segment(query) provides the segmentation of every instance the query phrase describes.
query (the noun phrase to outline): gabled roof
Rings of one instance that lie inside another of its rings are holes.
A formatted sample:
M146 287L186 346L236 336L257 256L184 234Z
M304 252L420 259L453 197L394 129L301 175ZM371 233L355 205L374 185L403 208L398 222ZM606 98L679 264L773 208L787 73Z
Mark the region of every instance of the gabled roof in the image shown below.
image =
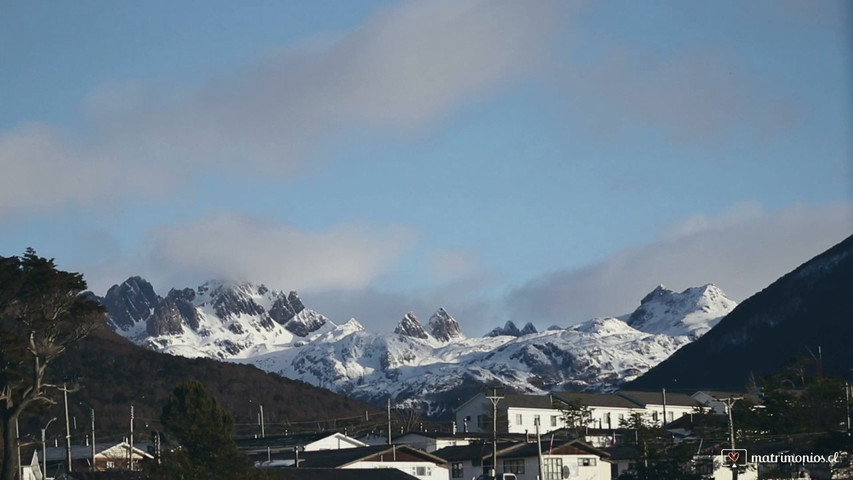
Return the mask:
M508 394L498 403L498 407L534 408L551 409L553 406L551 395L540 395L518 394Z
M491 443L477 443L463 446L450 446L434 451L433 455L437 456L448 462L455 461L479 459L481 460L488 457L491 458L493 448ZM518 446L519 442L498 442L498 453L499 457L505 452Z
M361 444L365 443L338 431L324 431L322 432L317 432L299 433L284 435L267 436L263 438L248 438L236 439L235 442L240 448L265 447L283 447L304 446L329 437L339 436Z
M377 480L416 480L417 478L402 471L395 468L373 469L334 469L312 468L284 468L282 469L272 469L266 470L266 474L273 480L362 480L366 479Z
M614 394L598 393L555 392L552 394L554 398L560 401L568 403L574 401L579 401L584 405L590 407L600 407L623 408L629 409L639 407L636 403L622 396Z
M618 395L638 404L640 406L644 407L648 405L663 405L663 395L661 391L619 391ZM701 406L701 403L692 397L681 393L666 393L666 404L674 406Z
M365 461L375 458L380 458L386 462L392 462L395 457L402 462L402 458L415 459L419 461L430 462L440 465L446 464L445 460L427 452L403 445L380 445L374 446L342 449L338 450L325 450L300 453L299 468L340 468L361 461Z
M610 455L609 460L613 461L624 460L634 460L642 457L642 453L639 447L635 445L617 445L617 446L602 448Z
M728 391L706 390L700 390L693 394L694 399L698 393L704 393L716 399L724 399L732 397L741 397L750 401L754 404L758 405L763 403L762 399L757 395L748 393L740 392Z
M560 442L556 443L552 446L549 441L541 441L541 448L543 455L595 455L601 458L605 459L610 456L606 451L592 447L591 445L579 440L575 440L568 442ZM504 453L503 458L521 458L534 457L538 456L540 446L534 443L525 443L516 448ZM499 452L499 461L501 455Z
M65 445L60 447L48 447L46 450L46 457L48 462L65 461L67 457L66 449ZM92 449L91 445L72 445L72 460L90 459L92 455ZM95 454L99 455L108 450L118 447L127 449L128 443L123 441L116 443L97 443L95 446ZM147 442L135 443L133 453L149 458L154 458L148 452L148 448L152 444ZM37 448L36 452L40 462L42 458L42 450Z

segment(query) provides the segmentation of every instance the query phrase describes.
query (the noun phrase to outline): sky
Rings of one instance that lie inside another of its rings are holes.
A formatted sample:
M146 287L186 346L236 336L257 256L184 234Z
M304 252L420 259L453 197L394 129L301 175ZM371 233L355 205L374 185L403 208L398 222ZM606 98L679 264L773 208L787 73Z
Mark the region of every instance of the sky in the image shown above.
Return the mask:
M850 2L825 0L594 2L447 0L425 1L103 1L49 2L0 2L0 256L20 255L29 246L67 270L80 271L98 295L132 275L145 276L160 294L213 279L249 280L281 291L298 290L306 304L339 324L353 317L372 330L389 332L408 310L425 322L438 307L445 307L468 335L479 335L509 320L542 328L631 312L660 283L676 291L713 282L738 302L853 233L853 10Z

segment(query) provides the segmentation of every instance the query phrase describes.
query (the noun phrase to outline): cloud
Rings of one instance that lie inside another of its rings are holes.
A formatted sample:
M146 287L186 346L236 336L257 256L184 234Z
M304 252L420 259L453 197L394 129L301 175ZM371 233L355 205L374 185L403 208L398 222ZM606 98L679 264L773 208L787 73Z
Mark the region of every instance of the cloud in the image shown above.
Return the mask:
M92 288L97 292L132 275L143 275L159 289L195 285L210 279L246 280L279 289L319 290L364 288L378 277L386 273L413 244L416 235L410 228L395 226L383 228L369 228L365 226L343 226L320 232L310 232L275 223L267 222L227 211L184 224L157 228L148 235L146 250L131 256L123 256L86 269Z
M606 39L603 46L596 46L597 54L586 60L577 59L557 76L561 83L558 89L564 93L569 108L584 121L587 126L600 134L610 135L628 125L642 125L659 130L671 140L704 144L717 142L747 128L749 133L764 138L770 138L797 122L797 111L790 99L774 94L770 87L776 81L751 70L735 53L691 46L664 52L654 51L638 45L608 46Z
M687 218L667 230L660 241L638 248L620 251L607 261L577 269L560 270L541 276L514 290L504 301L516 321L533 321L541 326L553 324L568 325L598 316L612 316L630 312L638 306L641 298L660 283L677 290L713 282L735 300L741 301L765 287L789 271L849 236L853 230L853 204L845 203L817 207L801 205L777 212L767 212L752 204L741 205L718 217L699 215Z
M58 208L71 202L90 205L106 196L148 195L137 180L139 172L154 188L171 188L212 167L290 177L335 141L336 135L351 129L376 129L399 134L421 130L466 102L473 101L525 73L535 62L553 23L553 2L471 1L438 0L429 2L406 2L380 11L364 24L349 31L315 38L275 53L230 76L217 78L198 88L182 89L159 85L111 85L93 93L88 103L89 123L79 126L79 145L71 145L51 126L23 127L2 133L0 140L0 166L17 174L0 177L0 213L21 210ZM41 189L38 195L27 192Z

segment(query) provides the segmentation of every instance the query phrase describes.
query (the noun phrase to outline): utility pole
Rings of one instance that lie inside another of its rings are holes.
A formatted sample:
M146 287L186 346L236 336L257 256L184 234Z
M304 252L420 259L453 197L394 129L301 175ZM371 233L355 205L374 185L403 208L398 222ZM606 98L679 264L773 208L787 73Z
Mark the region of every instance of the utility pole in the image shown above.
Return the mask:
M497 395L496 388L493 388L493 395L485 397L491 401L493 408L493 453L492 460L493 470L494 476L497 476L497 405L500 400L505 398Z
M65 420L66 428L66 446L67 468L67 473L72 473L72 450L70 428L69 418L68 401L67 395L68 393L67 385L64 383L62 388L64 399Z
M96 455L95 431L95 412L94 408L90 407L91 424L92 434L92 471L96 471L95 457Z
M850 386L848 382L845 382L845 407L846 419L847 433L849 437L851 433L850 403Z
M263 405L259 402L260 416L261 438L265 438L264 414L264 412Z
M535 419L535 428L537 445L538 457L539 476L538 477L540 480L544 478L544 466L542 450L541 446L540 425L539 419Z
M734 403L738 400L742 400L742 397L730 397L722 400L726 405L730 435L730 439L731 449L736 449L735 442L734 428L733 423L732 412ZM739 475L738 467L736 461L732 465L732 480L738 480L738 473Z
M387 432L387 442L390 446L392 442L392 435L391 428L392 430L391 421L391 401L390 396L387 401L387 423L388 427Z
M18 418L16 418L15 421L16 438L17 450L17 459L20 478L23 479L23 466L21 461L21 457L20 436L19 431Z
M133 438L134 416L134 407L135 406L131 405L130 410L130 430L129 443L128 454L129 452L128 459L128 466L129 470L133 471Z
M662 395L663 413L662 428L664 428L665 430L666 420L666 393L665 388L662 388Z

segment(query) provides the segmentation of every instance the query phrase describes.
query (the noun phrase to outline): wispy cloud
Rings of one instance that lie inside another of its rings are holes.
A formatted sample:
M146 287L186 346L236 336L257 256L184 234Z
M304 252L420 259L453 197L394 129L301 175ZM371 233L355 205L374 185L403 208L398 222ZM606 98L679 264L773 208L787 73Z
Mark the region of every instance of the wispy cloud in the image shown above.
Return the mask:
M86 134L69 143L69 134L48 125L31 125L0 133L0 165L17 174L0 176L0 214L32 209L43 210L77 203L89 205L105 196L146 195L150 187L168 188L191 179L199 168L227 168L287 176L302 168L319 150L334 142L335 135L348 129L382 128L386 134L408 133L424 128L461 105L491 92L526 71L535 61L553 22L553 2L508 2L439 0L431 2L407 2L380 11L361 26L350 31L318 37L266 57L258 63L228 77L214 79L205 86L184 90L154 85L111 86L93 94L89 102L90 122L76 130Z
M767 212L752 204L740 205L717 217L698 215L685 219L667 230L660 241L638 248L621 251L606 261L578 269L558 270L535 279L512 292L505 300L515 320L532 321L543 327L551 324L568 325L598 316L619 315L634 310L642 297L660 283L676 290L713 282L735 300L741 301L771 283L779 277L853 233L853 204L845 203L821 207L799 206L776 212Z

